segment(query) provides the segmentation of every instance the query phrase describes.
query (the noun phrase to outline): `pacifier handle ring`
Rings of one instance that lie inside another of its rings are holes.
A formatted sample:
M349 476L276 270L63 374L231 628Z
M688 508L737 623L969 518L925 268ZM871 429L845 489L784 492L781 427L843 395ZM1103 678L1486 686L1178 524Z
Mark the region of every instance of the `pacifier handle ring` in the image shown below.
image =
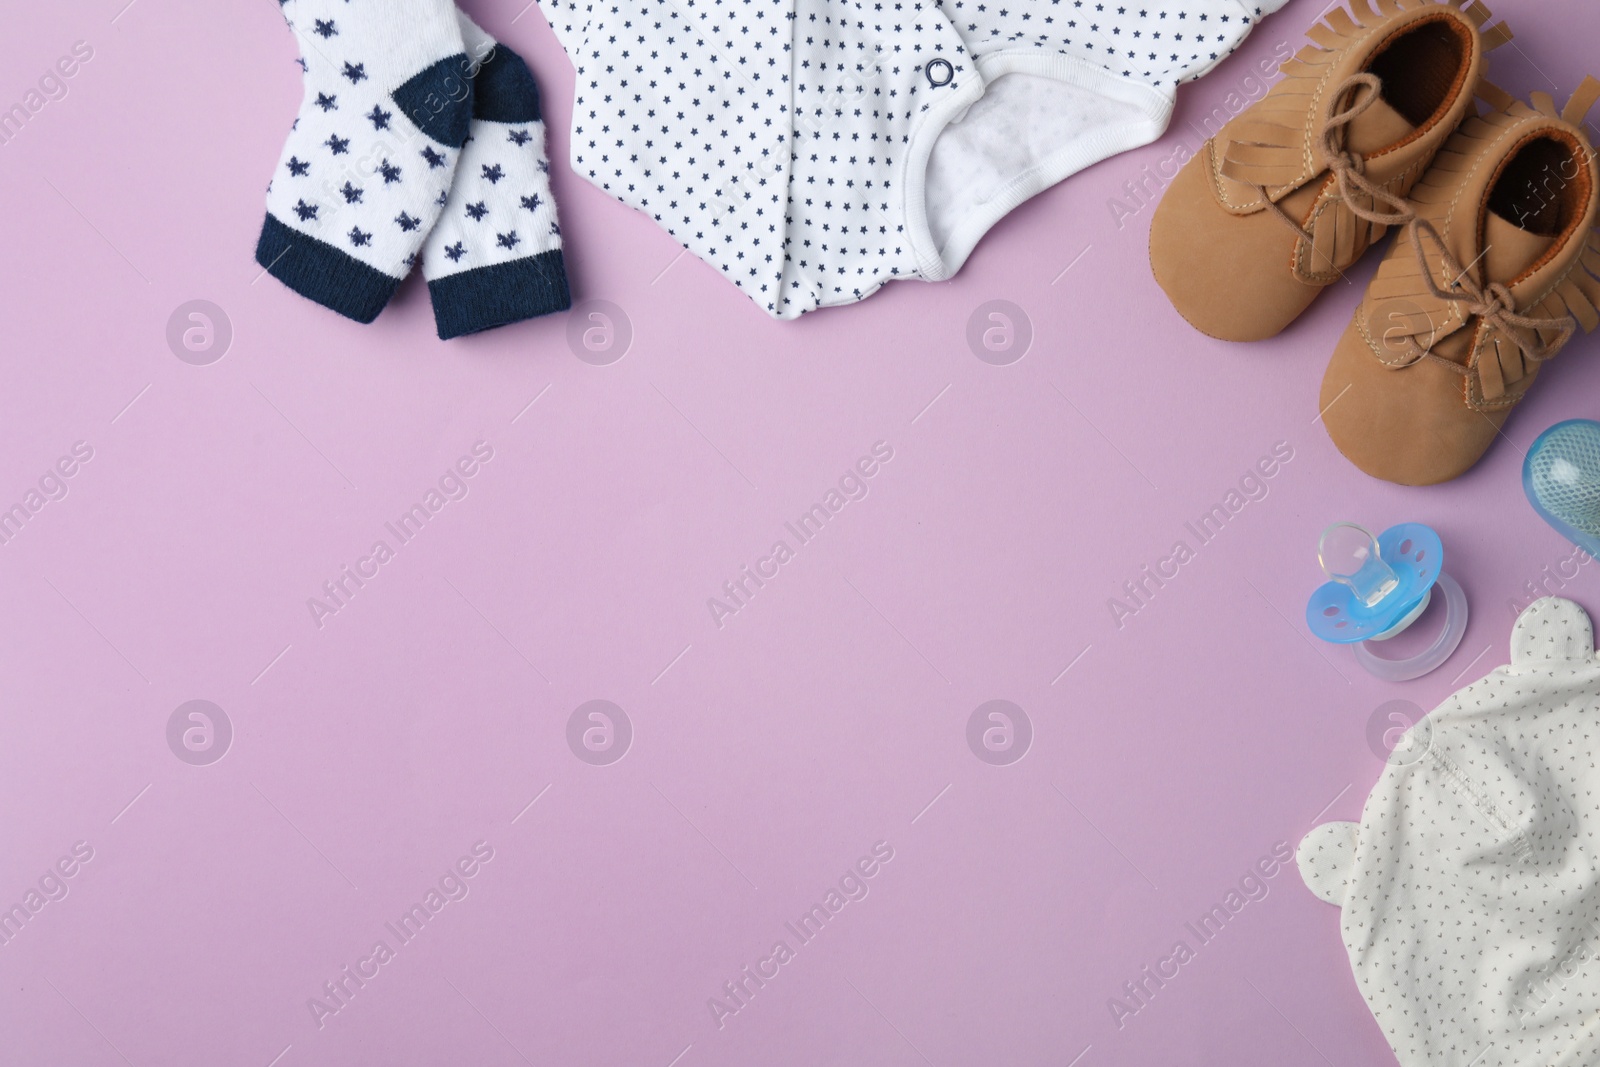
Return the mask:
M1413 657L1401 661L1375 656L1370 649L1371 640L1355 643L1352 648L1356 660L1371 674L1385 681L1407 681L1423 676L1438 667L1453 654L1463 638L1467 624L1468 608L1464 591L1449 574L1441 570L1435 584L1436 588L1443 590L1446 600L1446 618L1438 635L1430 647Z

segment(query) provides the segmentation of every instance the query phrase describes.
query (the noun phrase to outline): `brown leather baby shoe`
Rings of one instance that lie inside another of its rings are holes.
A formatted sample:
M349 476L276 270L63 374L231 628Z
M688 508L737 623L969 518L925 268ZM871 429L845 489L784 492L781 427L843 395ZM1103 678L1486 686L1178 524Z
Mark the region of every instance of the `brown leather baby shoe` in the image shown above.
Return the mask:
M1461 0L1371 0L1349 0L1350 9L1336 8L1309 31L1310 43L1282 68L1284 76L1261 100L1229 122L1188 162L1167 190L1151 223L1150 256L1155 277L1179 312L1198 329L1219 339L1242 341L1269 338L1286 327L1387 229L1411 218L1405 196L1470 108L1484 53L1511 38L1503 23L1483 32L1491 13L1482 4Z
M1479 460L1548 360L1564 346L1581 324L1588 331L1600 324L1600 238L1595 232L1600 185L1594 149L1580 124L1600 95L1600 81L1588 78L1559 115L1548 94L1533 93L1531 108L1487 83L1478 92L1496 110L1464 123L1411 194L1418 217L1393 243L1331 359L1319 400L1326 429L1344 455L1368 474L1399 484L1426 485L1454 479Z

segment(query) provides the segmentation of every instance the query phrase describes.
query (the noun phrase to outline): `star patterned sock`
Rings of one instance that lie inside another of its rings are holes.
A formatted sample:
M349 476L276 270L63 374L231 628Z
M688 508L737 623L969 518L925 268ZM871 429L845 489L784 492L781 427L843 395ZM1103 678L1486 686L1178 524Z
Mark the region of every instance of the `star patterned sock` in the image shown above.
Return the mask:
M257 248L257 261L292 290L362 323L374 320L409 270L445 203L472 112L469 67L452 0L280 0L282 12L300 42L305 96L267 193L267 214Z
M537 86L523 59L458 12L464 44L479 66L475 72L471 131L442 215L428 239L422 258L440 337L446 339L566 309L571 306L555 206L552 200Z

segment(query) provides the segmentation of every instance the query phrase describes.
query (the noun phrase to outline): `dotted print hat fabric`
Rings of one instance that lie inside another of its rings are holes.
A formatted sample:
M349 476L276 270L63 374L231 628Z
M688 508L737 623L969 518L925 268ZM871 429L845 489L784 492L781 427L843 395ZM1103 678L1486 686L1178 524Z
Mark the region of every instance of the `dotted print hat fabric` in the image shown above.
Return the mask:
M777 319L860 300L893 278L949 279L984 233L1021 202L1098 160L1154 141L1167 128L1178 83L1202 75L1233 50L1262 15L1277 10L1287 0L1166 0L1146 5L1084 0L1015 0L1008 3L834 0L539 0L577 71L570 155L576 173L650 217Z
M1559 1067L1600 1064L1600 836L1600 671L1589 617L1571 601L1546 597L1525 609L1511 638L1511 664L1460 690L1407 732L1369 797L1360 823L1334 822L1315 827L1297 851L1302 877L1315 894L1342 909L1340 927L1357 983L1402 1066Z

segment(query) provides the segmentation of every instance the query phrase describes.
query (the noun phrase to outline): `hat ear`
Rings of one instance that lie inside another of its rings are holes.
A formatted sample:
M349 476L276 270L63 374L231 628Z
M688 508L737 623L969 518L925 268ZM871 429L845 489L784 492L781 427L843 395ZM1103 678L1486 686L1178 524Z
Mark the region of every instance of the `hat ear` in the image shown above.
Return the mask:
M1561 598L1546 597L1536 601L1522 612L1515 625L1511 639L1512 665L1519 668L1549 666L1565 662L1576 664L1590 662L1594 657L1593 631L1589 617L1577 604Z
M1355 822L1335 821L1316 826L1303 838L1297 850L1297 863L1303 880L1316 896L1328 903L1342 906L1349 888L1360 827Z

